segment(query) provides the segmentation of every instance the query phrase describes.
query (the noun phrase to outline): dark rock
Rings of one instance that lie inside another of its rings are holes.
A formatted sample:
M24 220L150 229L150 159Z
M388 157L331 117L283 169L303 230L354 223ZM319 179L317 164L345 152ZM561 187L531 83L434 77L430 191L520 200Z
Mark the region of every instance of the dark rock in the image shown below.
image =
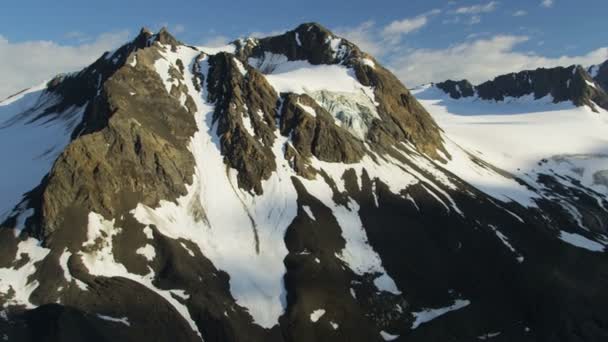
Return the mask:
M436 87L442 90L448 94L454 99L458 99L466 97L471 97L475 95L475 90L473 86L469 81L465 80L457 81L447 80L447 81L436 84Z
M259 194L263 192L261 181L269 178L271 174L276 168L272 146L274 142L274 133L275 128L274 117L275 109L278 98L272 87L268 84L264 77L254 69L249 67L245 77L241 74L234 56L226 53L221 53L209 58L210 69L207 84L209 88L209 100L216 103L214 122L217 122L217 134L220 138L221 150L227 164L239 171L238 178L239 186L247 190L252 190ZM256 136L251 135L245 127L244 120L250 120Z

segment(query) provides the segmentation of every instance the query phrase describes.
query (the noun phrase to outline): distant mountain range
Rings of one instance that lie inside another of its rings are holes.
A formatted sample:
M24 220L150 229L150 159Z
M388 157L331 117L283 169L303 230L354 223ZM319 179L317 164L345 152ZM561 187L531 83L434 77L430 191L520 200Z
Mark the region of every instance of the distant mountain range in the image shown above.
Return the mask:
M537 99L547 96L551 96L555 103L566 101L571 101L577 106L588 106L594 109L596 105L608 110L608 96L605 89L608 81L608 61L603 64L586 69L580 66L560 67L548 69L541 68L534 70L523 71L499 76L490 81L474 86L467 80L456 81L448 80L435 85L455 99L477 96L481 99L488 100L503 101L507 98L517 98L530 95Z

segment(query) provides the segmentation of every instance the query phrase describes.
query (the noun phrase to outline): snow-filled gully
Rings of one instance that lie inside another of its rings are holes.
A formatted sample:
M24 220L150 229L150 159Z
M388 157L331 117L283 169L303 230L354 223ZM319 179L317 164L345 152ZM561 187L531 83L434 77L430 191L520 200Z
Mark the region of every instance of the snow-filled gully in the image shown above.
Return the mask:
M133 212L136 219L146 225L155 225L160 233L175 239L186 239L195 243L203 254L217 267L230 275L230 290L239 305L247 309L255 323L265 328L270 328L278 324L278 318L284 313L286 300L283 281L286 271L283 261L289 253L284 242L285 233L298 212L297 193L291 179L297 176L284 157L283 148L289 143L288 138L278 135L272 148L276 159L277 168L270 178L262 182L264 194L256 196L240 189L237 184L237 171L226 167L220 148L215 126L212 120L214 107L206 101L206 90L197 91L191 81L193 77L191 65L184 70L188 95L194 99L197 108L196 117L198 131L192 138L190 149L194 156L196 166L192 184L187 186L188 194L174 202L162 201L157 208L150 208L140 204ZM380 258L370 245L359 216L357 202L351 201L348 208L334 204L332 197L332 190L322 178L314 180L301 179L309 191L331 209L341 226L347 247L337 256L357 273L380 273L375 283L379 290L399 294L396 284L383 268ZM200 51L186 47L179 47L176 53L166 52L162 61L157 63L158 73L167 78L169 67L179 59L194 63ZM328 171L339 184L346 167L326 164L318 166ZM370 160L360 165L359 176L365 165L371 175L380 176L386 170ZM400 190L414 183L413 177L401 171L402 176L393 187ZM205 219L197 221L191 207L203 208ZM202 74L208 72L208 58L198 61ZM166 87L170 88L172 81L167 80Z

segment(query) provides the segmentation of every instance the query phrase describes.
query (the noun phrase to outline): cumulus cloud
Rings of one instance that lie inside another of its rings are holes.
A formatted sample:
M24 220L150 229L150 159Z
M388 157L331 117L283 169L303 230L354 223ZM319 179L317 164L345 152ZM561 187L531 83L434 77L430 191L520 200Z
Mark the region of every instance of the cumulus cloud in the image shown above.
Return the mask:
M200 45L210 47L218 47L227 45L230 41L231 41L229 37L222 35L217 35L215 36L209 37L201 41Z
M185 26L181 24L177 24L171 29L169 30L176 34L179 34L185 32L186 30Z
M253 31L246 35L246 37L258 38L262 38L280 35L286 32L288 30L274 30L272 31Z
M476 14L487 13L495 11L498 5L498 1L492 1L486 4L481 4L465 7L460 7L455 10L454 11L455 14L459 14L472 15Z
M355 44L364 51L376 57L381 57L387 53L387 46L382 43L382 39L377 36L375 25L373 21L367 21L355 27L340 27L332 30L338 35L347 39Z
M429 22L431 17L442 13L438 8L414 17L409 17L394 21L383 27L376 27L374 21L367 21L355 27L339 27L333 30L337 34L349 40L359 46L362 50L375 56L380 57L396 49L402 38L407 35L415 32L426 26Z
M76 71L88 65L98 58L106 51L114 49L127 40L130 32L123 31L119 32L101 34L90 42L74 45L62 45L52 41L36 41L12 42L0 34L0 75L2 75L2 82L0 82L0 98L4 98L21 90L32 86L49 79L60 73ZM76 39L81 35L74 33L69 33Z
M531 53L526 53L515 51L517 45L530 40L527 36L499 35L493 37L464 42L445 49L418 49L391 61L390 66L397 76L409 86L414 86L425 83L442 81L448 79L467 79L473 83L479 83L490 79L501 74L542 67L566 66L574 64L589 65L596 64L608 59L608 47L601 48L580 56L564 56L553 58Z
M397 20L392 22L388 25L384 27L382 31L382 35L385 40L389 40L395 43L399 41L403 36L417 31L428 24L429 21L429 17L441 13L441 11L437 9L428 12L414 17Z
M550 8L553 7L554 3L554 0L544 0L541 2L541 6L546 8Z

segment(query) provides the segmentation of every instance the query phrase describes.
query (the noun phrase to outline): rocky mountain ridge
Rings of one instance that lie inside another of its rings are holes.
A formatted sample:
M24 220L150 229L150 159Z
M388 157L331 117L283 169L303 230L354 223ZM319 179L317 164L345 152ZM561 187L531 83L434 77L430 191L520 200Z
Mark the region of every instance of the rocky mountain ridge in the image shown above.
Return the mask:
M540 99L550 95L554 103L570 101L577 106L588 106L594 109L596 105L604 109L608 109L608 96L602 82L591 75L591 69L587 70L580 66L574 66L567 67L559 67L547 69L541 68L534 70L528 70L499 76L490 81L474 86L466 80L456 81L448 80L435 85L455 99L478 96L481 100L502 101L508 98L520 98L524 96L530 96L534 99Z

